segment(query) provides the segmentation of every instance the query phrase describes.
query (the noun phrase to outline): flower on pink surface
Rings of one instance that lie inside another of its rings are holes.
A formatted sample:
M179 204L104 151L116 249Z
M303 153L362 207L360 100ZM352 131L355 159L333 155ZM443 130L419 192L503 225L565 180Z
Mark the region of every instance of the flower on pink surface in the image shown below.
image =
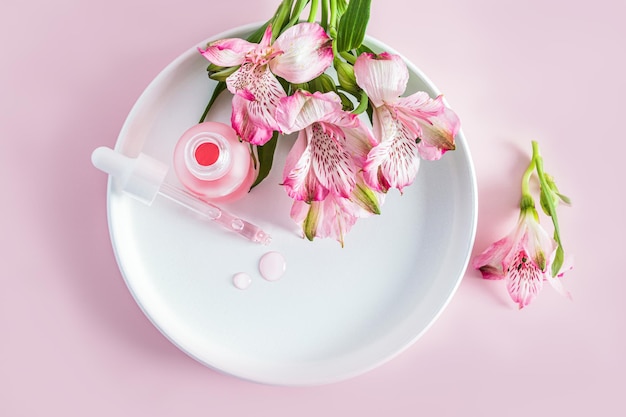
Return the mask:
M278 127L274 114L279 101L287 95L276 75L291 83L302 83L307 82L323 73L332 64L333 54L330 39L322 27L316 23L300 23L287 29L272 43L272 26L268 26L260 43L256 44L237 38L222 39L209 44L206 49L200 51L205 58L215 65L226 67L240 66L225 80L229 91L233 94L231 124L241 139L256 145L262 145L269 141L273 133Z
M385 192L390 188L402 189L413 182L418 171L420 157L429 160L439 159L446 151L455 149L455 137L460 125L457 115L444 105L442 95L432 100L426 92L418 92L406 97L401 97L407 86L409 75L406 64L400 56L384 52L378 55L363 53L357 59L354 65L354 72L357 83L368 95L373 107L373 128L377 144L368 154L364 168L364 176L368 185L381 192Z
M552 276L550 267L554 258L557 247L556 243L541 226L537 220L537 211L533 208L522 209L518 223L510 235L495 242L473 260L473 267L479 270L485 279L505 279L510 297L517 303L520 309L528 305L543 287L543 283L546 279L560 294L570 297L558 278L562 276L565 268L562 269L556 277Z
M369 188L364 182L361 171L368 153L375 142L370 132L362 126L357 115L344 111L339 97L334 92L324 93L298 90L292 95L282 99L276 108L276 119L281 131L288 134L299 131L298 136L286 159L283 184L289 196L295 200L291 213L292 218L301 226L306 237L312 240L315 237L333 237L342 243L344 236L358 218L379 212L383 197Z

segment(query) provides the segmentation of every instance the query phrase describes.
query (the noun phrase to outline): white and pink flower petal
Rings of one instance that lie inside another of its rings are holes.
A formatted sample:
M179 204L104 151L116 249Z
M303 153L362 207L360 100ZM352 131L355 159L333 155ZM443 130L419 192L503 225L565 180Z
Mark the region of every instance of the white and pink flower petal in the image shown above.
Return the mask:
M243 140L256 144L263 144L268 141L271 136L271 131L279 129L275 119L276 107L280 100L286 95L280 83L269 70L266 66L258 66L250 63L246 63L226 80L229 90L235 93L235 98L246 100L246 117L245 121L263 131L262 134L254 135L253 136L262 138L261 143L257 139L251 140L251 129L245 129L232 125L238 131L248 130L249 135L240 135ZM233 119L241 123L244 119L233 114ZM241 111L242 101L238 101L237 110ZM237 109L233 102L233 112ZM268 129L270 133L268 137L267 133Z
M323 94L319 92L312 93L298 89L293 95L282 98L278 104L276 109L275 116L279 127L282 132L287 134L299 131L319 121L328 119L332 114L343 113L340 98L333 92Z
M562 282L562 278L566 272L572 270L574 261L572 256L567 256L564 260L558 272L557 270L556 276L553 276L551 270L548 270L546 274L545 273L545 278L548 282L560 295L572 300L573 298L570 292L566 290ZM553 262L556 255L556 248L551 255L549 259L549 263L551 266Z
M429 160L438 160L447 151L455 149L455 137L459 130L460 124L458 116L443 104L441 95L433 100L428 97L426 93L421 92L399 100L394 107L396 108L398 117L403 123L419 136L420 140L418 147L422 158Z
M309 140L307 130L301 130L297 139L288 154L284 168L283 175L283 183L289 196L294 199L308 202L321 200L325 198L329 192L328 188L322 186L315 176L312 168L313 162L312 151Z
M485 279L497 279L506 278L508 291L512 299L522 308L528 305L542 288L545 279L561 294L570 297L568 292L564 290L559 278L555 278L551 276L550 266L553 261L556 248L555 243L537 221L535 208L522 209L516 228L506 237L497 241L481 254L475 257L472 262L473 267L480 270ZM546 254L551 255L546 260Z
M310 81L320 75L332 64L333 56L331 41L322 27L316 23L300 23L289 28L278 37L272 46L272 48L283 52L270 60L269 64L273 73L292 83L302 83Z
M375 130L380 136L380 143L371 149L368 154L364 167L366 182L377 191L385 192L390 188L396 188L401 191L413 182L419 169L420 162L418 150L414 135L394 117L392 112L384 106L375 110L374 124Z
M258 50L262 50L269 47L271 44L272 37L273 33L273 29L271 23L270 25L269 23L264 32L264 34L261 40L257 49Z
M378 144L376 140L369 129L365 128L361 123L357 127L351 128L342 128L345 136L344 148L353 158L358 168L363 168L367 158L367 156L372 148Z
M506 271L503 266L504 259L511 251L514 244L512 236L508 236L497 241L491 245L483 252L472 260L472 266L480 271L484 279L496 280L503 279Z
M205 49L198 48L200 52L207 60L216 65L221 66L228 67L240 65L244 62L246 55L257 47L257 45L242 39L236 38L228 38L209 43Z
M366 92L375 107L379 107L386 103L390 104L397 100L398 97L405 92L409 77L408 70L406 64L400 56L390 54L385 52L378 55L374 55L370 53L363 53L357 59L354 65L354 70L357 84Z
M556 251L557 243L548 234L535 218L532 212L528 211L525 215L525 220L527 227L527 235L524 242L525 249L537 266L544 272L550 272L547 271L549 259L548 258Z
M262 145L271 139L273 133L273 129L252 120L248 111L250 101L247 100L239 96L235 95L232 99L231 125L241 139L255 145Z
M353 212L355 205L348 200L340 197L330 195L325 200L308 203L301 201L294 201L291 212L292 219L302 228L303 234L307 239L312 240L315 238L332 238L336 240L343 246L344 242L344 237L356 222L358 218Z
M406 113L418 118L425 119L439 115L445 108L442 96L438 96L436 99L432 99L425 91L420 91L405 97L401 97L395 102L395 106L404 109Z

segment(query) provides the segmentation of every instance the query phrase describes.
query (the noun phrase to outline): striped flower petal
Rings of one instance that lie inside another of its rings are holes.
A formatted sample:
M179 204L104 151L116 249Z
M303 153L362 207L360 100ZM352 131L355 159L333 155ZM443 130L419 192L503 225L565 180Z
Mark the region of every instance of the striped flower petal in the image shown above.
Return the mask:
M236 95L233 99L233 105L232 126L243 140L256 145L263 145L271 138L273 130L279 130L275 117L275 113L278 102L286 95L281 85L269 70L268 65L260 66L250 63L246 63L227 79L227 88ZM256 128L260 132L254 132Z
M417 134L420 139L418 146L421 157L428 160L438 160L446 151L455 149L455 137L459 130L460 124L458 116L451 110L444 105L442 95L433 100L424 92L418 92L408 97L399 99L393 106L397 111L398 117L404 124Z
M531 208L522 211L517 225L510 234L494 243L482 253L474 258L472 262L473 267L480 270L484 279L505 279L510 297L522 309L529 304L543 287L543 281L546 280L563 295L569 296L556 277L551 276L551 265L556 249L556 243L540 225L535 217L535 209Z
M369 186L380 192L387 192L389 188L396 188L401 191L413 182L417 174L420 163L418 148L415 135L400 122L387 107L383 106L374 110L374 130L383 140L369 152L364 168L365 180Z

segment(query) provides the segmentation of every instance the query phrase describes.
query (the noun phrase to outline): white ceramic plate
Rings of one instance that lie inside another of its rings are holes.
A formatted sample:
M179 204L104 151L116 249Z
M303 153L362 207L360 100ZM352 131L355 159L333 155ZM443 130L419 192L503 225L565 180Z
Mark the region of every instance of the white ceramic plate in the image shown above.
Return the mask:
M269 247L252 244L235 234L198 220L167 200L158 198L150 208L123 194L112 180L108 190L108 214L112 241L120 269L136 301L158 329L187 354L210 367L241 378L269 384L292 385L323 384L352 377L384 363L416 341L436 319L452 297L466 269L474 237L477 208L475 178L465 138L459 132L456 151L447 153L440 162L423 162L416 182L403 193L389 192L382 215L360 220L346 237L344 249L334 240L303 240L289 216L291 202L280 185L284 158L294 137L283 138L279 145L272 174L243 200L228 206L230 210L260 225L274 237ZM132 157L141 152L170 163L174 145L183 132L198 121L214 86L205 73L207 62L193 47L169 65L146 89L126 119L115 149ZM276 283L263 280L258 271L259 258L269 250L281 251L287 260L287 272ZM439 93L417 68L409 64L411 77L407 93L423 89L434 97ZM207 120L230 122L230 99L226 91ZM232 283L232 275L246 271L254 280L247 290L238 290ZM254 27L248 26L218 35L212 39L247 35ZM367 43L375 49L392 51L388 47L370 38ZM172 169L167 180L177 183Z

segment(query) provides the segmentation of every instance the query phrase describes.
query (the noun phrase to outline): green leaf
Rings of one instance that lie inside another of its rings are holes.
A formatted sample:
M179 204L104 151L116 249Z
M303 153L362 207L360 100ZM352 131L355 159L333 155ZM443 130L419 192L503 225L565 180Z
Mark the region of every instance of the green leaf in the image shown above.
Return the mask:
M351 50L360 47L363 41L370 15L370 10L371 0L351 0L348 4L345 12L341 18L338 25L336 42L337 50L340 52Z
M556 194L562 202L568 205L571 205L571 200L566 196L557 192Z
M246 38L247 41L253 43L259 43L261 40L264 34L267 27L270 23L272 21L267 22L261 26L254 32Z
M222 92L226 90L226 86L227 87L225 82L219 81L221 82L218 82L212 94L211 98L204 111L199 121L199 123L201 123L205 121L207 115L210 110L210 109L218 97Z
M257 178L253 184L252 183L251 189L261 183L269 174L271 170L279 133L275 130L272 137L268 142L261 146L256 147L259 165Z
M553 213L552 210L555 206L555 203L550 192L545 190L542 186L540 193L540 204L543 211L546 215L552 217Z
M552 189L547 178L548 177L543 168L543 160L539 154L537 142L533 142L533 157L535 160L535 165L540 185L540 196L542 208L543 208L547 215L551 217L554 228L554 239L557 244L556 256L553 262L551 270L552 276L556 276L563 263L564 253L560 236L560 232L556 208L557 202L552 195Z
M291 10L292 1L288 0L283 0L277 9L273 17L261 26L254 32L245 39L248 41L254 43L259 43L262 39L266 29L267 29L268 25L272 24L272 31L273 39L276 38L288 20Z
M354 108L354 104L343 92L339 91L337 91L337 93L341 100L342 105L342 109L345 111L352 111Z
M348 1L346 0L336 0L336 4L337 10L338 15L340 16L344 14L348 6Z
M285 27L285 29L286 29L298 23L300 19L300 15L301 15L305 7L309 2L309 0L297 0L295 5L293 6L293 10L291 14L291 18Z
M554 259L552 264L551 271L552 276L556 276L559 272L559 271L563 264L564 260L564 252L562 246L559 244L556 251L555 259Z
M357 49L357 55L361 55L363 53L369 53L374 54L374 51L372 50L367 46L363 44L361 44Z
M558 188L552 176L546 173L545 172L546 181L555 199L559 200L568 205L571 205L571 200L566 196L560 193Z
M360 100L358 106L351 112L354 114L360 114L365 111L370 107L369 99L365 91L361 89Z
M284 0L279 6L274 16L271 20L272 28L272 40L275 40L283 30L283 29L289 22L291 11L292 1L288 0Z

